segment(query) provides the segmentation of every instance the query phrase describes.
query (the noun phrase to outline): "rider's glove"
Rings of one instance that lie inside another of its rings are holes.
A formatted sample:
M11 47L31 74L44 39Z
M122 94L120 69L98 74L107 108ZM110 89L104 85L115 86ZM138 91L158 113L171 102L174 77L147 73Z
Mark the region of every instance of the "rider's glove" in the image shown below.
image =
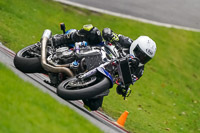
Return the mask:
M118 35L113 32L110 28L104 28L102 32L102 35L105 40L108 41L112 43L112 42L116 42L120 40L119 39Z
M116 90L118 94L123 96L124 98L124 99L130 95L131 93L131 89L129 87L125 87L125 88L120 85L118 85L116 89Z

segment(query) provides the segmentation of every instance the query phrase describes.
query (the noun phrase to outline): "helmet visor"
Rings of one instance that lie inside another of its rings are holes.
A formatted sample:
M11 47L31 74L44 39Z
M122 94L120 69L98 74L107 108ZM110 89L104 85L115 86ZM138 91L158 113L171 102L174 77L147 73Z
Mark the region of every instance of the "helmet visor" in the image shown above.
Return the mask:
M150 59L151 61L151 57L148 56L139 46L138 44L134 49L133 52L136 57L139 58L139 59L142 64L146 64Z

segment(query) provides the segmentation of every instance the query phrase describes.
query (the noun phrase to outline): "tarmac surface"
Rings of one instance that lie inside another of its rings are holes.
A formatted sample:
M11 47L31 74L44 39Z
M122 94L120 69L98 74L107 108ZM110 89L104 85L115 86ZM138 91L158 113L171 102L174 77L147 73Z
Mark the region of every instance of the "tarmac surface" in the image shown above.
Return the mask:
M152 21L154 21L162 23L174 25L191 28L200 30L200 14L199 16L200 10L200 0L61 0L64 1L68 1L93 7L100 9L106 10L118 13L129 15L140 18Z

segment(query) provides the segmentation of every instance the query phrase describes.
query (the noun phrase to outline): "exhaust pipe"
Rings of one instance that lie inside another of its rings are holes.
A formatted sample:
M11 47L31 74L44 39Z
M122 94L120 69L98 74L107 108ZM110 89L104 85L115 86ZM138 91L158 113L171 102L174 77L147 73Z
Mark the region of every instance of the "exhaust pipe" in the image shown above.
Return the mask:
M41 41L41 64L43 68L47 71L56 73L60 73L62 72L69 76L70 77L74 76L73 72L68 68L64 67L59 67L53 66L47 63L46 58L47 53L46 50L47 42L49 38L50 38L52 33L51 32L51 31L47 29L48 30L45 30L42 36Z

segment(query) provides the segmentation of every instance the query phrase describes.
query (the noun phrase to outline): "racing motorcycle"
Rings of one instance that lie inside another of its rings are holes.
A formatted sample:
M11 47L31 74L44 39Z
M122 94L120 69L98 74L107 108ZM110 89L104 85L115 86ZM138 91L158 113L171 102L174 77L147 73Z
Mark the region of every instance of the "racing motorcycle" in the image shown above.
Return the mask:
M86 42L78 42L72 45L68 45L56 46L53 44L51 31L47 29L44 32L40 41L32 45L26 47L22 49L15 55L14 62L15 67L25 73L43 73L48 75L50 79L49 84L56 87L58 95L66 100L75 100L91 98L113 87L114 82L115 83L125 88L131 84L133 84L135 80L135 76L131 74L131 56L127 56L124 49L116 45L111 45L107 42L102 46L90 46L86 45ZM63 34L69 34L70 30L69 29L66 33L62 24L61 29L63 30ZM124 98L128 96L127 93Z

